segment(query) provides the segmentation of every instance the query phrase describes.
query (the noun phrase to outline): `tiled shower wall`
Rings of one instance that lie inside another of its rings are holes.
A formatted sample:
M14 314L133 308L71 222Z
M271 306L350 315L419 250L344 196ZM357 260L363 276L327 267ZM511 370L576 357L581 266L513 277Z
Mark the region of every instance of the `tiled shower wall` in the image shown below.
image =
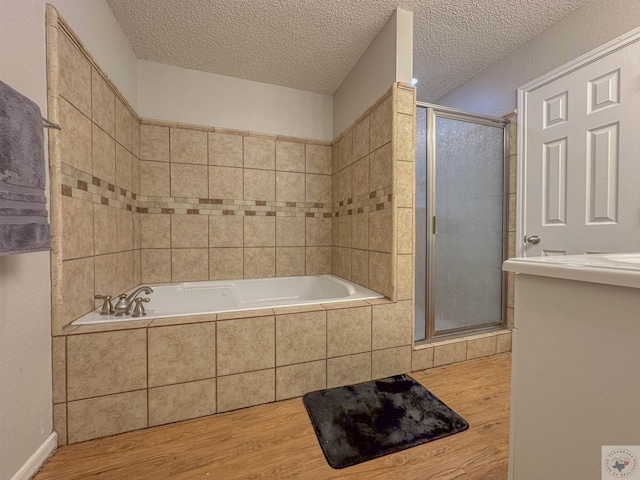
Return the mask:
M382 293L395 300L412 300L414 206L415 88L396 83L390 91L373 106L358 120L333 142L333 201L334 211L332 273L343 277Z
M330 273L331 235L331 146L326 143L194 127L153 123L142 120L141 133L140 160L141 260L143 283L174 282L303 275Z
M55 336L65 325L99 305L93 298L96 293L116 295L140 283L140 214L136 209L139 189L139 121L135 114L93 62L85 56L72 36L67 34L62 23L55 29L49 29L48 55L49 69L49 113L62 127L62 131L50 131L52 248L52 331Z

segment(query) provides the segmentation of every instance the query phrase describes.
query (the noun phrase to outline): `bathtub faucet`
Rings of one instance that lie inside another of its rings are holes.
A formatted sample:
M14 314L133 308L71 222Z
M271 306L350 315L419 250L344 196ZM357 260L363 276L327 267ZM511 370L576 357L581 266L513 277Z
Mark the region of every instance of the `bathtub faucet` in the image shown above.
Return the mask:
M143 286L133 291L130 295L122 294L118 295L118 300L114 307L114 312L116 316L124 316L130 313L131 308L135 301L137 297L141 293L149 294L153 293L153 289L147 286Z

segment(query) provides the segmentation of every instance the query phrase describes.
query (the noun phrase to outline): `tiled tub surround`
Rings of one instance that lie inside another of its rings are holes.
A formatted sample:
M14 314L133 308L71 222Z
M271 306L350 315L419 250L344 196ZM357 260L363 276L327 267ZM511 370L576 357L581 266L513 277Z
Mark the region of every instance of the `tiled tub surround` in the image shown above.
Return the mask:
M409 312L412 307L410 301L393 303L386 299L257 310L251 311L70 327L65 334L53 338L54 370L54 412L61 445L142 428L299 396L309 391L365 381L411 370L412 338Z

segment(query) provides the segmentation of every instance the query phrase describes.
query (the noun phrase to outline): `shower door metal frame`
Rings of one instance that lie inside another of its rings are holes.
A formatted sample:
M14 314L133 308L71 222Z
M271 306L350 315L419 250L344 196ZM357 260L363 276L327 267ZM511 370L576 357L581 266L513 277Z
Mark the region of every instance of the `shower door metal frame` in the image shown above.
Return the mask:
M474 123L503 129L503 196L502 208L503 212L502 233L502 262L508 258L508 240L505 236L508 230L509 146L509 122L501 118L482 115L448 107L421 102L416 102L417 108L427 108L426 180L427 191L426 200L426 254L425 258L426 264L426 289L425 322L426 334L424 342L428 342L437 337L443 337L466 333L472 331L480 331L504 326L506 318L506 305L507 273L501 272L501 317L499 322L484 325L463 327L452 329L439 333L435 332L435 282L434 267L435 236L437 232L437 220L435 216L436 189L435 180L436 156L436 133L435 129L437 117Z

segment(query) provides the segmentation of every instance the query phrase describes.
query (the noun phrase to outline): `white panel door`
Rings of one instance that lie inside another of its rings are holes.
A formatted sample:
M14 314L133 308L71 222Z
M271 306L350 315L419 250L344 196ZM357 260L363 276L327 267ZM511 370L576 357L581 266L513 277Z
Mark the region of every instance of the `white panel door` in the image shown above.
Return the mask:
M640 251L640 42L635 41L598 59L577 67L551 81L524 92L524 134L520 137L523 144L524 191L521 197L524 201L522 228L523 256Z

